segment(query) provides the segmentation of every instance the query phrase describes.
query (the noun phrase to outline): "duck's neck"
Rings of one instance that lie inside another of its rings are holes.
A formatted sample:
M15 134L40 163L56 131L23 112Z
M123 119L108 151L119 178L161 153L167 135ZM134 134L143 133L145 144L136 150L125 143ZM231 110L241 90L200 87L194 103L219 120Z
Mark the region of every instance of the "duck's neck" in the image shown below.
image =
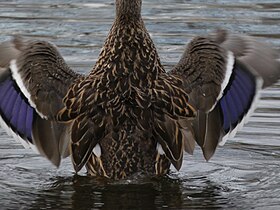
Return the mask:
M141 12L142 0L116 0L116 18L118 19L127 18L131 18L135 19L136 18L140 19L141 17Z
M117 15L103 48L100 54L97 62L92 72L94 75L113 72L115 79L117 75L131 75L131 73L143 72L143 75L152 74L154 78L157 74L157 73L163 70L160 60L153 42L148 33L141 17L141 0L116 0Z

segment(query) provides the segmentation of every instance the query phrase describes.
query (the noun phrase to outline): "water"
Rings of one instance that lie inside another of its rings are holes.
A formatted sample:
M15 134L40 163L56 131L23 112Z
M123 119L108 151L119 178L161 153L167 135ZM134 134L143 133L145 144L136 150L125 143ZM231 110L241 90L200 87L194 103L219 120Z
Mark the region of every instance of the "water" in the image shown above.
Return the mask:
M271 87L262 92L262 98L255 113L248 123L237 135L234 139L228 141L224 147L219 147L214 157L208 163L203 160L201 152L197 148L193 156L185 155L183 167L180 172L173 171L167 176L160 179L128 181L107 183L103 180L97 180L86 176L84 171L78 176L74 174L69 158L64 161L58 170L43 158L24 148L11 138L0 127L0 209L201 209L206 208L251 209L279 209L280 203L280 82ZM143 4L143 16L148 29L151 34L166 69L170 69L178 60L187 42L196 35L201 35L212 30L217 27L222 27L241 33L248 33L270 43L276 48L280 49L280 0L233 1L219 0L204 1L192 0L146 0ZM113 1L65 0L47 0L43 1L35 0L1 0L0 5L0 41L8 40L11 35L20 34L30 38L38 38L47 40L56 44L71 67L80 72L88 72L95 62L114 17L114 8Z

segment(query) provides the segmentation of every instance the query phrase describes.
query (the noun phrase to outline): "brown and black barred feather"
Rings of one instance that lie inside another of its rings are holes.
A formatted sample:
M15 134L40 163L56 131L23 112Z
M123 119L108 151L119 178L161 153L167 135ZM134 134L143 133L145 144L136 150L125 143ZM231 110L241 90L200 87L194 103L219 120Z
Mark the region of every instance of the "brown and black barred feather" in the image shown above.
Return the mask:
M178 170L181 166L184 143L184 135L178 122L181 118L185 119L195 117L195 111L188 103L188 95L181 89L182 83L178 77L167 75L160 62L157 52L140 16L135 15L132 17L119 11L99 58L93 70L88 77L73 85L64 99L65 107L59 114L58 119L64 121L74 120L74 124L84 127L92 127L91 131L83 135L84 130L75 126L75 136L83 136L74 140L72 134L72 149L74 166L77 171L88 161L86 165L91 174L105 175L112 178L123 178L137 172L142 172L152 174L162 174L168 170L171 162ZM102 153L100 157L93 153L89 155L97 143L101 146ZM120 6L127 6L139 1L130 2L132 3L119 1ZM165 153L159 156L157 149L159 143ZM141 9L134 5L135 12ZM90 149L82 149L83 146Z
M170 72L170 74L179 76L183 78L184 86L184 90L190 95L190 102L197 110L197 116L189 127L190 131L188 138L192 138L192 134L195 140L202 148L204 155L207 160L212 156L221 138L220 129L221 123L219 118L212 120L208 118L212 116L211 111L216 112L217 110L213 110L217 101L217 99L221 91L221 85L224 79L227 60L227 52L215 42L205 37L196 37L189 43L187 48L178 64Z

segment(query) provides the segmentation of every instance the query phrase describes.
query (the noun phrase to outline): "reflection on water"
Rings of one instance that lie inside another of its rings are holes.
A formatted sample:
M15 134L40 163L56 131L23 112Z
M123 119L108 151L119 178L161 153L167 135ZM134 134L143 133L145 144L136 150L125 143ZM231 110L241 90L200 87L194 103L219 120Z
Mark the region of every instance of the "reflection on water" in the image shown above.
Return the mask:
M138 180L137 183L110 183L86 177L78 176L74 176L70 177L53 177L50 185L33 193L25 192L23 197L33 197L32 201L24 205L28 209L38 209L38 207L45 207L53 209L67 209L71 208L76 209L96 209L100 208L105 209L155 209L158 207L169 209L184 209L188 207L196 207L200 208L207 207L215 207L217 208L229 203L229 199L225 198L221 193L229 189L223 189L205 178L206 177L198 177L194 179L187 179L187 180L176 178L164 177L160 179L148 180ZM199 179L198 184L204 182L204 186L194 186L196 179ZM183 186L187 182L192 183L192 186Z
M262 98L254 115L242 131L222 148L218 149L213 159L207 163L203 160L200 149L196 149L194 156L185 155L183 167L179 173L174 170L167 176L160 179L135 179L112 183L107 180L99 180L85 176L84 172L75 176L69 158L64 161L58 170L43 158L24 148L11 138L0 128L0 209L155 209L181 209L226 208L239 209L258 208L279 209L280 201L280 82L272 87L262 92ZM202 35L217 27L224 27L233 31L250 34L268 42L280 50L280 34L279 19L280 7L279 0L256 0L252 1L242 0L235 1L223 0L211 0L207 1L191 0L143 0L143 14L145 22L155 42L164 65L168 70L177 62L187 42L196 35ZM5 0L0 2L0 41L8 40L12 34L21 34L29 38L42 38L57 44L70 66L80 72L88 72L95 62L114 17L113 8L113 0L104 1L76 0L47 0L43 1L25 0L17 0L11 1Z

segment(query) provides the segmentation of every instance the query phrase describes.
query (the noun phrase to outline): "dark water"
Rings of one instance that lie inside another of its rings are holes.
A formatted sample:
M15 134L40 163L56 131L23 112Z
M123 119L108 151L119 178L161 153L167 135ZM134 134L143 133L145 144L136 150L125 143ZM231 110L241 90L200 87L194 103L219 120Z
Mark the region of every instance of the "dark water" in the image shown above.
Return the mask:
M234 139L228 141L226 145L218 149L213 159L207 163L203 160L200 150L196 150L194 156L185 155L184 164L180 172L173 170L171 174L159 180L134 180L112 183L87 177L83 171L80 176L74 175L72 167L69 159L64 160L60 168L56 169L47 161L30 150L26 150L11 138L0 127L0 209L201 209L206 208L251 209L280 209L280 82L272 87L262 92L262 98L255 113L249 122L237 135ZM188 0L144 0L143 14L147 27L153 38L160 54L163 63L168 70L177 62L184 49L184 45L195 35L202 35L217 27L223 27L241 33L248 33L272 44L276 48L280 49L280 0L271 1L259 0L250 1L242 0L237 1L215 0L208 1ZM47 40L57 44L70 66L80 72L88 72L95 62L106 35L113 20L114 10L113 0L96 1L82 0L47 0L43 1L35 0L0 0L0 41L8 40L11 35L20 34L30 38L38 38Z

